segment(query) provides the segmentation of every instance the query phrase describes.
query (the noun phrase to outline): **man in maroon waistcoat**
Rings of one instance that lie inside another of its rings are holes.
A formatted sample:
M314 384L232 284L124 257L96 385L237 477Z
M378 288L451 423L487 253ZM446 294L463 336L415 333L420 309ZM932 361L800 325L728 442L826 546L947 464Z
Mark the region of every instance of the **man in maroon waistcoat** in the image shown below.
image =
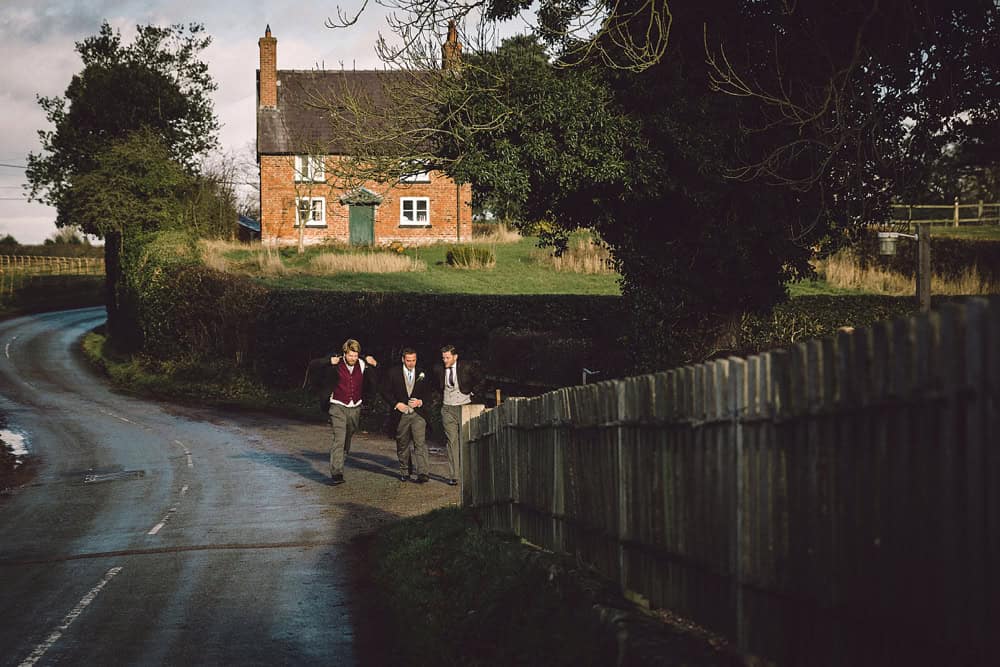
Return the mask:
M330 462L331 485L344 483L344 466L346 455L350 452L351 439L359 424L361 407L364 397L376 389L377 381L375 370L377 362L370 354L361 361L360 356L361 347L358 341L350 339L343 343L341 356L334 355L312 360L309 364L309 375L323 392L322 405L328 411L333 434Z

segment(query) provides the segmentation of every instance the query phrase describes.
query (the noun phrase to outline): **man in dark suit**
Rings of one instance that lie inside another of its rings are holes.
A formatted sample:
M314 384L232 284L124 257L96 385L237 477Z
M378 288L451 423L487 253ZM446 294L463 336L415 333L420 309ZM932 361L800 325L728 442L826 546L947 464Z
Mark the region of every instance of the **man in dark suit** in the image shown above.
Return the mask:
M342 345L342 355L329 355L310 361L306 380L320 392L321 409L328 413L333 431L333 439L330 457L331 484L336 485L344 482L344 465L346 457L350 450L352 436L359 426L362 401L377 387L375 369L378 363L370 354L361 361L360 356L361 347L357 340L349 339Z
M384 373L381 385L381 394L386 403L393 409L394 428L390 428L395 436L397 447L397 456L400 466L399 481L406 481L410 480L411 458L410 446L413 445L413 456L418 483L428 482L429 462L426 440L427 417L425 411L425 401L429 401L433 387L423 371L417 367L417 352L409 347L402 349L401 356L402 365Z
M442 424L446 439L449 468L448 485L456 485L459 472L459 452L462 406L474 402L474 396L484 378L475 364L467 362L459 363L459 354L453 345L446 345L441 350L442 364L434 367L435 385L442 395Z

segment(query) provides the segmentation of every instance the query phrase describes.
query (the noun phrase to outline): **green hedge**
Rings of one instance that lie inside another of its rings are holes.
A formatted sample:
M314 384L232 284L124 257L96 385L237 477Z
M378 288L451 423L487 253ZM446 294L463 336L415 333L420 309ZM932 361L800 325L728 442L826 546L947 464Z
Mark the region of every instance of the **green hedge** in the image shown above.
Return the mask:
M338 293L315 290L271 290L267 295L256 332L257 346L254 365L268 385L288 387L301 382L307 360L337 350L346 338L357 338L363 346L363 354L371 354L382 360L395 358L404 344L416 348L421 364L429 367L438 361L440 346L454 344L462 357L486 363L491 331L514 324L527 330L573 332L573 336L593 338L605 345L613 345L620 334L621 314L620 298L610 296L558 295L430 295L406 293Z
M104 276L76 275L35 275L13 278L15 286L8 291L0 291L0 313L10 314L29 313L104 305L106 292Z
M994 282L1000 282L1000 240L988 240L933 236L931 240L931 260L933 272L946 278L953 279L960 277L967 269L976 266L982 277ZM902 238L897 244L897 255L884 256L878 255L878 240L874 234L868 234L853 247L863 267L875 266L911 277L915 276L917 243Z

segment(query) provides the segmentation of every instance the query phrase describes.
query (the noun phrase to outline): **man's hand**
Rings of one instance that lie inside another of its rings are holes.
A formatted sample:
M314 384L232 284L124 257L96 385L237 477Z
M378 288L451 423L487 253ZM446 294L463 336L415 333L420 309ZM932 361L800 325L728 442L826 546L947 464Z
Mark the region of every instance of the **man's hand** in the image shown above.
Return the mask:
M377 362L373 356L369 355L368 354L365 358L366 365L367 364L373 366L371 367L375 367L377 366Z
M405 404L401 402L397 402L396 406L395 404L395 409L400 412L405 414L409 411L409 407Z
M336 365L340 363L341 357L337 356L331 356L330 361L331 359L331 365Z
M408 403L409 407L414 408L422 407L423 401L417 398L410 398Z

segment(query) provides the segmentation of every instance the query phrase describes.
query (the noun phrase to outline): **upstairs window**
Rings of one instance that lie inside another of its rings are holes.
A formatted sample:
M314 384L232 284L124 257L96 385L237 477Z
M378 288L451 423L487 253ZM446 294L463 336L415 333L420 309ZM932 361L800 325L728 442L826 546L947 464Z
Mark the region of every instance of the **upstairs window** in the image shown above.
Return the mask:
M399 179L401 183L429 183L431 179L429 171L425 170L423 164L419 161L413 161L408 166L413 170L403 175Z
M429 198L425 197L404 197L400 199L401 207L401 211L400 226L430 226L429 211Z
M299 155L295 157L295 182L323 182L325 179L325 170L323 156L317 156Z

